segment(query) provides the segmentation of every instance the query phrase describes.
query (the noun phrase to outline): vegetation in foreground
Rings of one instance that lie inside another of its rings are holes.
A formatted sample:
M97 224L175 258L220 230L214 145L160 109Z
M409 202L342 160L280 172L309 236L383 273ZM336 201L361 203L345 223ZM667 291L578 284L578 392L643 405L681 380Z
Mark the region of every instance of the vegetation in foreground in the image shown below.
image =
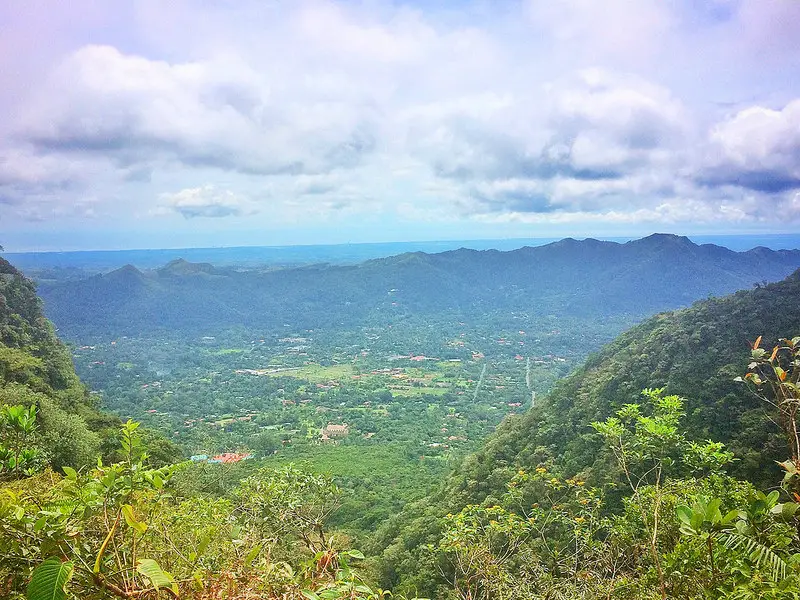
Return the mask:
M800 598L799 473L797 408L800 401L800 336L766 351L755 342L746 379L776 409L790 455L781 465L785 473L780 489L766 494L724 472L735 457L720 442L687 440L680 426L685 401L660 389L644 391L644 402L624 405L614 416L592 424L617 466L602 486L590 486L582 477L562 477L553 464L519 471L508 481L504 495L445 516L439 543L427 549L447 574L451 585L437 591L437 597L467 599L490 598ZM33 474L36 448L35 408L4 407L2 440L7 482L0 508L0 567L7 597L25 596L31 600L76 597L295 598L383 598L388 592L370 587L355 567L365 559L359 551L345 549L347 540L326 531L326 523L338 503L338 490L329 478L290 468L261 470L239 481L228 493L206 493L192 462L150 469L133 421L121 426L121 463L98 465L84 474L65 466L63 477L49 469Z
M122 426L121 436L124 461L110 465L99 464L83 475L66 466L64 477L48 471L7 486L0 508L0 571L3 577L3 598L25 594L31 600L63 598L127 598L168 596L190 598L384 598L384 593L365 586L352 565L364 559L357 550L337 551L337 539L327 533L324 522L337 505L338 492L330 479L290 469L258 472L242 480L228 496L185 495L181 483L194 476L180 471L193 468L188 464L149 469L133 421Z

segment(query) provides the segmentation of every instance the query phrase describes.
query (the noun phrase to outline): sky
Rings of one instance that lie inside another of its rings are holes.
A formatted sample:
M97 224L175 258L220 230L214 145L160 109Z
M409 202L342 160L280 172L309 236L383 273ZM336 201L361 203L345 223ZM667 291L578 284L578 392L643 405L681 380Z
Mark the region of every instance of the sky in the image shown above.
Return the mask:
M408 0L203 0L69 1L6 0L0 4L0 243L9 251L334 243L475 238L639 235L659 231L686 234L800 232L800 2L793 0Z

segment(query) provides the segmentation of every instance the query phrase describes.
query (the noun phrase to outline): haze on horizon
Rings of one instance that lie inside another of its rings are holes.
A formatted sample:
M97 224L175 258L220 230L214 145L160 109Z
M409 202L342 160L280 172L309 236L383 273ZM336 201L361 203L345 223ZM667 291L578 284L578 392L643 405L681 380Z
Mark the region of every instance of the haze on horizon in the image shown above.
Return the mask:
M703 234L800 232L800 45L797 41L800 3L781 0L637 0L394 1L328 1L324 0L208 2L197 0L114 2L89 0L61 3L12 0L0 5L0 239L7 251L306 244L414 240L584 236L636 236L658 231Z

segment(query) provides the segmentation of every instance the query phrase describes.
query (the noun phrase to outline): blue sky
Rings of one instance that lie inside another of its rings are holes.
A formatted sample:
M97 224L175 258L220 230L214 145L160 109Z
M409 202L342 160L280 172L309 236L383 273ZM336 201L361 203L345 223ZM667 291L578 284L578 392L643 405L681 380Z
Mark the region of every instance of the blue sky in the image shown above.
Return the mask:
M475 2L275 0L114 2L83 0L64 3L11 0L0 5L0 241L10 251L528 237L640 235L656 231L683 233L800 232L800 45L797 41L800 2L781 0L553 0L479 1Z

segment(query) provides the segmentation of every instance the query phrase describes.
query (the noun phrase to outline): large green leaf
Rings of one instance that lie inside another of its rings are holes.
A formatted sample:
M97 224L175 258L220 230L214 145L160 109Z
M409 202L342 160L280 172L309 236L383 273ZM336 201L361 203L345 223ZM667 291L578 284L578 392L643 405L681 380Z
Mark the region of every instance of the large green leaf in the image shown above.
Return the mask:
M125 520L128 525L139 533L144 534L147 529L146 523L138 521L135 516L135 514L132 505L122 505L122 513Z
M246 555L244 563L246 567L249 567L252 563L257 557L261 551L262 548L261 545L257 545L249 551Z
M691 525L692 511L688 506L682 505L676 506L676 512L678 517L680 521L687 525Z
M137 572L147 578L155 589L164 589L171 592L176 598L179 592L176 584L171 574L163 570L155 560L151 559L140 559L137 565Z
M48 559L34 569L32 576L27 588L27 600L66 600L67 596L65 588L74 571L74 566L72 562L61 562L56 556Z

